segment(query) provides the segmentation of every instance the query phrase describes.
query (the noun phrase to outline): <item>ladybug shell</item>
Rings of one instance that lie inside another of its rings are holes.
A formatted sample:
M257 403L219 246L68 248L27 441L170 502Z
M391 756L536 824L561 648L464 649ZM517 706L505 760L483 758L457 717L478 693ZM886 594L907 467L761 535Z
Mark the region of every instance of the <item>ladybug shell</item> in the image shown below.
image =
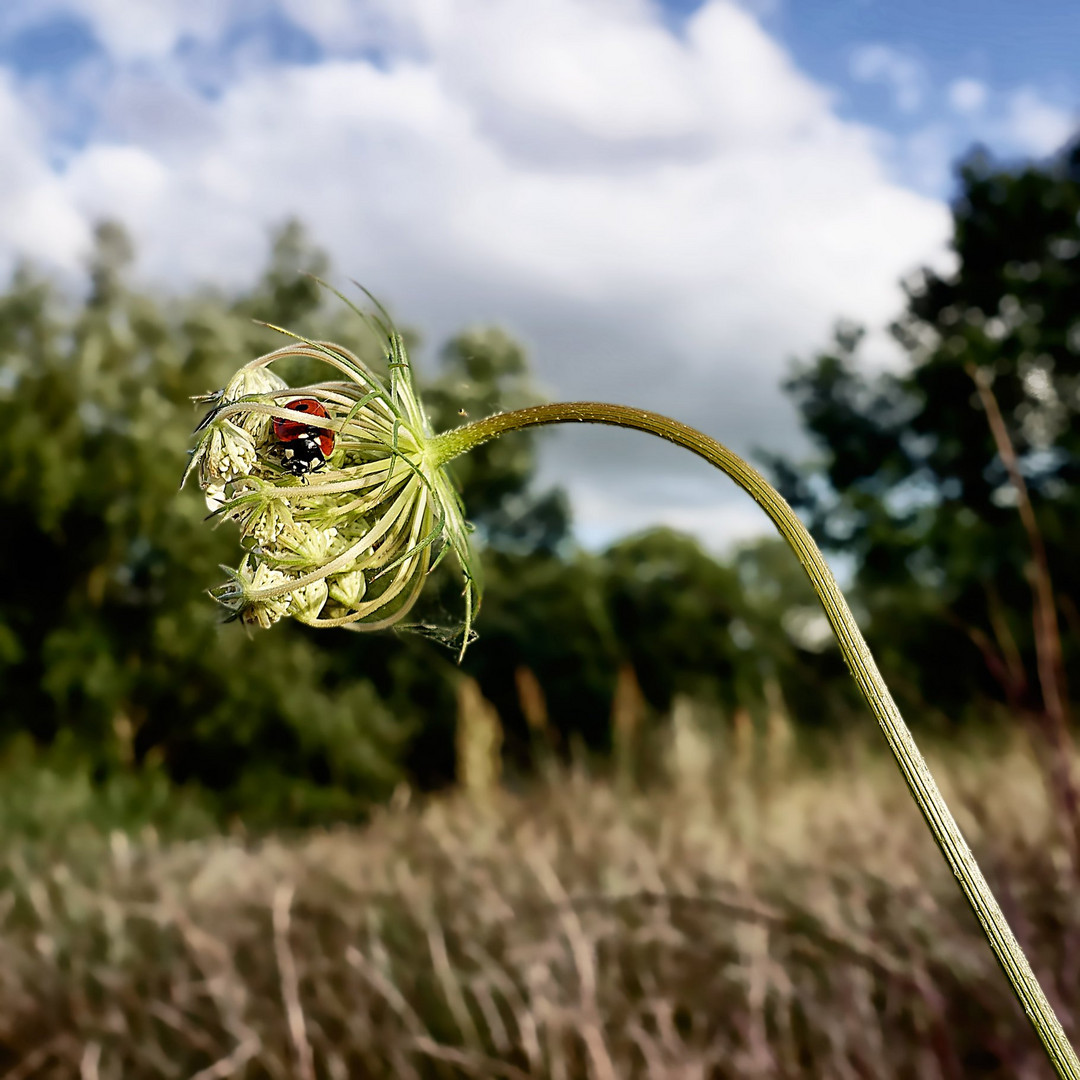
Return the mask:
M335 435L332 430L318 427L283 418L274 418L273 423L274 436L278 442L286 444L301 441L309 445L316 444L324 459L328 458L333 452L335 444ZM285 407L291 411L307 413L315 417L326 418L328 414L324 406L312 397L289 401Z

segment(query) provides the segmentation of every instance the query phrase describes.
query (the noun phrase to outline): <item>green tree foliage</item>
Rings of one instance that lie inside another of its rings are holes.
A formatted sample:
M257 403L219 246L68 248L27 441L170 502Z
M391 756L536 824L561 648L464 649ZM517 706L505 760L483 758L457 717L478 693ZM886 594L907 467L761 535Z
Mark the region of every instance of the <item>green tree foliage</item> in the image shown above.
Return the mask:
M536 466L534 432L521 432L483 445L454 463L453 470L460 484L470 518L492 547L523 554L534 552L555 552L568 539L569 510L564 491L556 489L537 495L529 489ZM443 430L465 422L466 417L479 418L498 412L537 403L541 396L531 380L525 350L501 330L483 327L463 333L451 340L443 350L441 375L426 388L425 401L437 430Z
M667 529L657 529L615 544L607 554L604 577L612 621L618 628L618 648L633 666L645 697L663 707L680 691L704 700L721 693L730 707L746 696L735 685L739 647L731 638L730 625L741 613L741 591L736 571L710 557L694 539Z
M859 708L839 653L813 593L800 566L782 540L767 539L742 547L730 565L714 557L692 538L666 528L656 528L619 541L601 553L574 552L561 557L540 553L527 559L496 551L487 556L489 583L480 638L466 656L465 667L483 686L485 695L496 704L508 730L507 752L525 761L530 740L518 699L515 672L521 665L532 669L544 691L551 720L565 747L576 733L597 753L610 749L610 717L617 672L624 663L634 669L652 717L665 717L678 693L717 707L724 717L740 704L761 717L769 697L769 684L779 688L795 720L807 726L834 727Z
M301 817L386 792L400 776L395 761L415 717L395 717L366 681L333 682L328 657L293 628L255 639L220 622L204 591L218 563L230 561L236 537L209 529L200 499L175 495L196 415L188 396L222 384L240 358L273 348L275 335L252 324L247 314L257 302L231 304L213 297L170 306L132 292L122 283L131 245L115 226L102 226L90 267L91 291L83 304L66 303L53 287L23 268L0 303L0 384L3 388L2 555L8 583L0 610L0 672L5 688L0 723L5 736L26 730L43 743L66 731L103 773L134 763L163 766L175 781L191 779L235 795L240 804ZM287 231L255 296L275 296L295 237ZM293 297L288 312L295 320L311 312L317 296Z
M852 681L825 615L804 571L785 541L778 538L765 538L743 546L732 561L739 580L738 615L731 627L733 644L741 651L733 656L736 678L736 699L745 702L761 701L766 695L765 682L775 679L793 719L807 729L843 730L850 724L865 724L865 703Z
M224 625L204 590L235 557L236 536L208 527L200 498L175 492L198 414L188 398L221 385L240 361L277 346L281 337L252 320L272 321L308 335L342 340L378 365L384 359L359 320L312 279L327 274L326 258L311 248L299 226L291 222L278 233L267 270L248 292L233 299L206 293L175 301L143 295L125 283L134 251L128 237L114 225L101 225L88 271L89 293L77 302L24 266L0 300L0 509L6 526L0 533L7 585L0 603L0 743L25 765L25 735L54 748L67 775L83 760L102 781L136 767L216 791L223 811L240 810L252 821L356 815L407 775L425 783L443 783L451 776L455 667L450 651L421 637L314 633L291 623L251 637L237 625ZM513 563L542 558L541 579L551 574L553 552L566 544L568 514L563 493L528 494L536 457L531 437L488 447L460 470L470 510L489 544ZM452 426L462 408L473 415L536 400L523 350L500 332L476 329L451 341L427 395L439 426ZM435 623L456 619L460 605L446 583L432 590L422 616Z
M481 636L465 657L464 668L480 682L486 696L497 706L507 731L506 753L527 762L530 741L518 698L515 670L523 666L532 670L542 687L554 729L561 733L564 748L571 734L579 734L593 749L605 749L609 742L608 720L619 658L615 631L605 604L602 558L578 551L562 558L542 551L529 558L495 550L486 559L488 581Z
M810 469L773 462L787 495L808 513L822 543L856 558L861 592L875 616L871 637L909 695L957 710L981 695L1010 696L1013 704L1038 705L1032 625L1031 547L1016 510L1016 493L1002 464L972 378L973 368L989 376L1032 497L1066 626L1068 656L1076 659L1080 626L1076 609L1080 572L1074 549L1080 523L1080 425L1080 144L1048 166L1001 167L979 152L960 166L960 194L954 205L956 272L942 275L926 270L908 285L908 303L893 332L910 359L901 373L869 376L859 359L859 329L841 326L833 348L798 370L787 385L820 454Z
M35 744L52 772L26 790L84 789L92 779L117 803L112 815L142 820L171 784L189 784L177 821L215 809L256 824L356 817L403 779L433 787L454 777L455 653L423 634L375 635L313 630L288 622L254 635L224 623L205 590L236 557L236 536L228 527L213 531L198 493L175 491L199 415L189 398L221 386L238 363L280 345L281 337L254 319L341 341L378 366L384 358L361 322L309 275L327 275L327 262L291 223L276 236L268 268L248 291L231 298L209 293L170 299L142 294L127 284L133 245L115 225L99 228L85 296L74 300L24 266L0 300L0 556L7 571L0 601L0 756L24 775ZM617 670L627 662L637 671L653 715L662 715L680 691L723 706L762 703L768 678L814 720L838 659L790 622L785 597L813 611L797 564L766 543L725 567L684 535L657 529L593 555L573 548L565 493L534 490L537 436L523 432L487 445L454 464L470 516L484 542L487 584L479 637L463 665L497 706L507 728L507 756L528 768L530 745L514 675L523 666L535 672L564 748L575 734L600 753L610 744L609 719ZM474 328L450 340L421 389L437 428L538 400L523 349L502 331ZM421 630L460 619L460 582L439 573L416 610Z

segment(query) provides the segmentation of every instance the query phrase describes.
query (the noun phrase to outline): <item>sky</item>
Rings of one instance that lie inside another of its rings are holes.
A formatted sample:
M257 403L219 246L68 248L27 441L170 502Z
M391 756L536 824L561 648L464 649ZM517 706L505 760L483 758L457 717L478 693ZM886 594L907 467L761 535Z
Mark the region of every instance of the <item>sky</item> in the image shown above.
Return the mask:
M1018 4L1011 0L703 0L5 0L0 6L0 281L24 257L70 284L79 281L95 220L124 221L138 242L138 283L178 292L200 283L242 289L266 263L269 230L295 215L332 257L334 281L361 280L425 341L418 363L434 363L439 343L468 325L499 324L527 344L540 386L553 399L599 398L655 409L699 427L740 452L807 453L794 411L779 387L792 362L827 346L838 318L868 326L865 364L901 364L885 329L904 303L900 282L924 264L947 272L953 165L976 141L1009 162L1052 155L1080 126L1080 5L1071 0ZM591 546L657 523L689 529L716 550L769 529L751 500L687 454L642 435L605 429L563 429L544 437L541 478L570 490L578 538Z

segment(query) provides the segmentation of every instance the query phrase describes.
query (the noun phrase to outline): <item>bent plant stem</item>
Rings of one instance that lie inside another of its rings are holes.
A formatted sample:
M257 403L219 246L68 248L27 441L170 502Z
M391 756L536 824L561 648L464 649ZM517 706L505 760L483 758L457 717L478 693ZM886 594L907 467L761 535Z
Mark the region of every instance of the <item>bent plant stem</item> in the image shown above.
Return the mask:
M819 549L788 504L753 467L717 441L678 421L641 409L590 402L541 405L499 414L438 435L427 446L433 465L440 465L499 435L533 426L580 422L605 424L648 432L690 450L727 474L757 501L800 560L827 615L851 673L877 719L905 781L941 851L1060 1078L1080 1080L1080 1063L942 796L877 667L862 634Z

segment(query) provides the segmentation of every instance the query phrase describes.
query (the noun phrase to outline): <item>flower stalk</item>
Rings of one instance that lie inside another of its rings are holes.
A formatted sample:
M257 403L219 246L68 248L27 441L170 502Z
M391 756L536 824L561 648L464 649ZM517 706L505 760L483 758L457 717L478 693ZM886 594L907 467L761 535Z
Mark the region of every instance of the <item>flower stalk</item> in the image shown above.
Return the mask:
M590 422L644 431L688 449L728 475L757 501L798 557L822 605L854 679L878 721L909 790L1060 1078L1080 1080L1080 1062L967 845L886 685L821 552L788 504L754 468L714 439L682 423L645 410L591 402L540 405L493 416L435 435L417 397L403 341L386 316L368 316L354 308L386 344L389 387L358 358L341 346L287 334L294 342L242 366L224 389L203 399L211 403L185 476L196 472L213 518L236 522L246 551L237 569L226 568L229 580L212 593L237 619L266 628L287 615L312 626L373 630L400 623L416 601L428 573L448 551L454 554L464 577L465 616L460 644L463 652L480 598L479 569L470 544L463 506L445 467L456 457L499 435L539 425ZM291 388L270 368L278 361L297 357L327 363L341 379Z
M823 607L853 678L874 713L903 777L930 830L1057 1073L1064 1080L1080 1080L1080 1062L962 834L881 675L866 642L817 545L788 504L757 470L716 440L680 422L648 411L592 401L536 406L489 417L436 436L429 449L432 461L441 465L496 436L516 430L548 424L595 423L644 431L690 450L727 474L760 505L801 562Z

